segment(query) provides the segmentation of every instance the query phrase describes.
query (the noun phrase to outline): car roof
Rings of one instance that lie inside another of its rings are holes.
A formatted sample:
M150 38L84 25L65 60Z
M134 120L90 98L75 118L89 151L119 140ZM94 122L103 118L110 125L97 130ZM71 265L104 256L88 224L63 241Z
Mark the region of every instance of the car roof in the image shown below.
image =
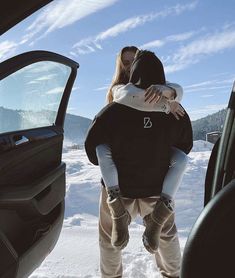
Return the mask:
M0 35L1 35L7 31L21 21L35 12L39 9L54 0L8 0L6 1L1 1L5 3L0 5Z

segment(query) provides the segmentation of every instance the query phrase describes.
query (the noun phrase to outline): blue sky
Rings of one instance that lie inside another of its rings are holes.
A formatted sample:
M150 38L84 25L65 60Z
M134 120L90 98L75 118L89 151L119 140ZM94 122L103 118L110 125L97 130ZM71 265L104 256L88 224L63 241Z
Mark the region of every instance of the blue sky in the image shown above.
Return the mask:
M211 114L227 106L235 74L234 58L235 54L235 23L234 16L235 4L234 0L221 1L217 0L199 1L174 0L170 1L160 0L55 0L2 36L0 42L0 60L4 60L17 54L28 51L41 49L56 52L69 57L79 62L80 67L68 108L69 113L92 118L105 104L105 95L113 77L116 55L121 48L127 45L135 45L143 49L148 49L156 53L164 64L167 80L181 85L184 90L183 105L189 114L192 120Z

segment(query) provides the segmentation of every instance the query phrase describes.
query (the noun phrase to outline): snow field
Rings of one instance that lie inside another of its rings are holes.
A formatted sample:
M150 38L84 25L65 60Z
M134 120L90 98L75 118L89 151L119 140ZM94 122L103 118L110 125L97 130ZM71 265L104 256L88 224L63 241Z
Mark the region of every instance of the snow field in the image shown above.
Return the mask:
M100 184L100 174L99 167L92 165L88 160L84 150L66 150L65 147L63 154L63 161L65 161L67 166L66 195L66 204L64 224L60 237L55 248L41 265L29 278L96 278L100 277L99 268L98 224ZM193 225L200 213L203 207L204 191L204 183L207 165L213 145L207 142L199 140L194 142L194 146L192 151L189 155L189 162L181 185L176 197L176 222L179 234L182 253L189 233ZM149 254L142 245L142 236L144 228L141 224L141 219L137 217L137 220L130 225L130 240L128 245L123 251L123 278L160 278L155 262L154 256Z

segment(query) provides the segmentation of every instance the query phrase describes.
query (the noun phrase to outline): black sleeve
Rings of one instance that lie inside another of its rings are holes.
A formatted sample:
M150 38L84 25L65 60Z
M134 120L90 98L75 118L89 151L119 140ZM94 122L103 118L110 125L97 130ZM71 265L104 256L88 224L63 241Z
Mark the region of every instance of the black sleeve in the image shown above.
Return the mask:
M109 129L107 125L107 120L106 122L104 117L102 117L96 116L93 121L90 127L89 127L85 141L85 150L88 157L89 161L95 165L98 165L98 160L96 154L96 147L100 144L110 144L110 141L108 131Z
M178 148L187 154L190 152L193 146L193 134L191 122L189 117L186 111L184 117L180 117L180 120L174 119L173 118L171 119L175 121L173 122L172 123L172 132L171 136L173 144L174 147Z

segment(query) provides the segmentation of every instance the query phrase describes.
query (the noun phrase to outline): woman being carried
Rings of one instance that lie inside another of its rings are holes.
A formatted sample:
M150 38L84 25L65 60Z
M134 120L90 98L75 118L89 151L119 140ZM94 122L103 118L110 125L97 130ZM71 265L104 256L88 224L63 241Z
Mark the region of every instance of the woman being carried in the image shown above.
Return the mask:
M132 68L130 80L126 85L122 84L111 86L108 95L108 99L141 111L146 111L172 113L178 120L180 116L184 116L184 110L179 102L182 98L182 89L176 84L166 83L176 88L175 92L170 88L165 85L165 81L160 78L158 84L154 84L147 88L145 84L149 84L149 79L156 80L156 78L150 76L159 74L151 71L150 59L147 64L143 63L139 64L134 70ZM173 201L184 174L188 160L187 155L179 149L173 146L171 152L171 160L168 172L164 180L161 196L161 198L170 210L174 210L174 203ZM112 208L113 200L121 195L118 179L118 172L112 157L110 146L106 144L100 144L96 149L104 184L108 194L108 204L112 212ZM146 227L143 237L143 243L147 250L151 253L157 252L161 227L160 227L154 223L154 215L160 212L156 209L154 213L155 214L148 215L144 221ZM113 227L113 231L111 241L114 247L122 249L128 244L127 227L124 219L124 227L120 229ZM142 55L147 52L137 50L136 56L140 57ZM116 225L121 225L121 221L120 219ZM124 229L126 232L122 233Z

